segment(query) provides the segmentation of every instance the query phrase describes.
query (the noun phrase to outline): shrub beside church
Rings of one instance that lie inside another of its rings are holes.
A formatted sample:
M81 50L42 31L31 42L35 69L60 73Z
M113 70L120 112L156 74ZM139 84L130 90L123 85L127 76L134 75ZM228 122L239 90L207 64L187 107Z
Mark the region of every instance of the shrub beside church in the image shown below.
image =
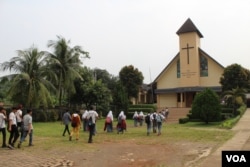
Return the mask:
M193 118L197 118L203 121L208 124L209 122L220 121L221 117L221 108L219 96L213 91L210 89L208 88L203 91L197 94L196 95L193 102L192 107L192 116Z

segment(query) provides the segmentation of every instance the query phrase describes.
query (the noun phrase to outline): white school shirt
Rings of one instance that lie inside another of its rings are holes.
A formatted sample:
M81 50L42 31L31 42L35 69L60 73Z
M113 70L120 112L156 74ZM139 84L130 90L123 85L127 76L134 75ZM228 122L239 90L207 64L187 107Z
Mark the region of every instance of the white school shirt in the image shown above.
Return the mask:
M91 109L88 113L87 119L90 119L88 118L92 117L93 123L96 123L96 117L98 117L98 113L96 111L92 110Z
M29 124L31 124L31 129L33 130L32 120L32 116L28 114L26 114L23 119L24 126L24 130L29 130Z
M12 120L12 125L17 125L16 118L16 114L15 116L14 112L11 112L9 115L9 120Z
M16 116L17 122L21 122L22 120L21 115L22 117L22 110L18 109L16 113Z
M0 113L0 129L3 128L7 127L5 125L5 120L6 116L2 113Z

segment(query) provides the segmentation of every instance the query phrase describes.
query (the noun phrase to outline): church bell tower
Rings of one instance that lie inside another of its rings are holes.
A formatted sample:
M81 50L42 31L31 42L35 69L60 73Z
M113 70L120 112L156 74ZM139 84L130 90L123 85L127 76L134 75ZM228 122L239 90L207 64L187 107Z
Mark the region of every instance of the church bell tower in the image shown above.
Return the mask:
M180 28L176 33L179 35L179 53L180 73L180 85L182 88L185 84L185 87L190 86L190 87L199 86L200 84L200 65L199 54L200 42L200 38L203 38L203 36L193 23L189 17L186 21Z

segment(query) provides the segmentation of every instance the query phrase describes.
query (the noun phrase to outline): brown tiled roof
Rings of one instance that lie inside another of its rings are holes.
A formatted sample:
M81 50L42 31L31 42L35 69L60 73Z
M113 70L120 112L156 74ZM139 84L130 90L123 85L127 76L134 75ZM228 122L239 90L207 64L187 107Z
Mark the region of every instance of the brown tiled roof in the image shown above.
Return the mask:
M186 21L180 28L180 29L175 33L179 35L180 34L191 32L195 32L198 33L199 37L202 38L203 38L203 36L200 32L196 27L193 22L192 22L190 18L189 17Z

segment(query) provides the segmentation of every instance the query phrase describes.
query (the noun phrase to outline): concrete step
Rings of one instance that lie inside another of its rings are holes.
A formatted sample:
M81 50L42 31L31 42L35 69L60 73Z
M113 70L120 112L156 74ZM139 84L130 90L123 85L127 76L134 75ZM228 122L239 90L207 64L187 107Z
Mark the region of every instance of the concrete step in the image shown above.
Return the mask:
M183 118L186 117L189 112L191 108L169 108L169 114L167 120L168 123L177 123L179 122L179 118Z

